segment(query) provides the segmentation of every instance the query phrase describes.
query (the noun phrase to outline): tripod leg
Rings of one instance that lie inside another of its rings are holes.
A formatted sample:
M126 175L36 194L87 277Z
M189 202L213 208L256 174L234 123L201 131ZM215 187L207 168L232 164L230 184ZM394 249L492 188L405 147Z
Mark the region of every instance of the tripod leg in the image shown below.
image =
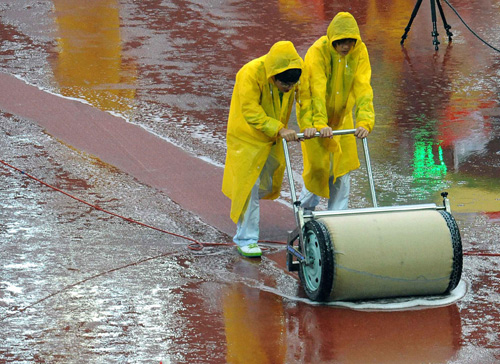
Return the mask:
M401 44L402 46L404 42L407 37L408 32L409 32L414 19L419 9L422 2L422 0L417 0L417 1L413 10L409 21L405 29L405 31L401 39L400 45Z
M436 17L435 0L430 0L431 6L431 15L433 27L433 30L431 34L433 37L433 43L435 46L435 50L437 51L439 47L437 46L441 43L438 40L439 33L437 31Z
M444 28L448 37L450 43L452 40L453 33L450 31L451 27L447 22L444 13L440 0L436 0L437 5L443 22Z

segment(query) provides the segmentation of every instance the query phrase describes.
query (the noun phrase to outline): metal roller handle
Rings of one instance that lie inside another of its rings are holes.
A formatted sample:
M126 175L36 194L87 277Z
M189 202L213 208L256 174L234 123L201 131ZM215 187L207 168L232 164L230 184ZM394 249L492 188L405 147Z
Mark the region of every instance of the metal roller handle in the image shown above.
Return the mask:
M370 188L371 195L372 199L373 207L378 207L374 184L370 158L369 153L367 138L363 138L362 140L367 172ZM283 144L285 156L286 168L288 178L289 182L291 195L294 206L298 205L297 204L297 200L293 177L291 167L288 149L288 145L285 139L283 139ZM336 130L332 131L333 135L341 135L354 134L356 131L356 129L345 129L341 130ZM298 140L304 140L304 133L297 133ZM321 133L317 132L313 137L320 137Z
M373 176L371 168L371 163L369 154L367 138L366 137L362 139L364 153L367 171L372 199L373 207L378 207L374 184Z
M332 131L333 135L339 135L354 134L356 130L357 129L344 129L340 130L334 130ZM304 133L297 133L297 136L299 140L301 140L305 139L304 137ZM320 132L316 132L314 136L312 137L319 137L321 136Z

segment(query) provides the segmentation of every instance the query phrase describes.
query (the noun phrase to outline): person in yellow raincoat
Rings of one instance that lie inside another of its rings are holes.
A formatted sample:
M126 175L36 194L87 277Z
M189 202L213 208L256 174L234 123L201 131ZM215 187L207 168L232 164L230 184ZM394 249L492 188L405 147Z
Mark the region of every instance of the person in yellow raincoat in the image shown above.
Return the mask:
M365 138L373 129L375 116L373 105L373 91L371 85L371 68L367 49L361 38L356 20L350 13L340 12L333 19L327 29L327 35L320 38L309 48L304 59L305 67L309 74L309 86L311 97L312 117L301 118L299 114L298 122L306 138L311 137L318 130L322 137L305 140L302 146L304 165L303 177L304 183L299 199L305 210L314 210L322 197L328 198L328 210L347 209L350 189L350 172L360 166L357 152L356 137ZM355 134L332 137L332 130L345 129L354 129L353 112L355 106L356 130Z
M300 100L300 82L303 66L303 61L296 51L292 43L288 41L279 41L273 45L267 54L251 61L243 66L237 74L230 107L227 130L227 150L222 188L222 192L231 199L231 208L230 217L237 225L233 240L237 245L238 252L245 256L261 256L261 251L258 245L260 212L259 207L259 198L276 199L280 192L285 166L282 138L288 141L297 140L296 132L288 127L288 122L294 102ZM309 110L304 105L301 110Z

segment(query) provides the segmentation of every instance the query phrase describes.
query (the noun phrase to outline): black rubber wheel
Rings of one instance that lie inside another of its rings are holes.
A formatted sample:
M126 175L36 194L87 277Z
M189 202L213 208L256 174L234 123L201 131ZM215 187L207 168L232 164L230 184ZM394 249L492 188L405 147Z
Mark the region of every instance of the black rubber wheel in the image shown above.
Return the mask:
M330 295L333 287L334 267L334 261L333 250L329 232L325 225L319 221L315 220L311 220L304 225L303 243L303 247L302 251L306 259L307 264L301 264L299 270L299 276L306 294L312 301L325 301Z
M463 260L463 255L461 238L459 229L457 224L455 220L451 214L445 211L439 210L440 214L442 215L445 220L450 231L452 242L453 254L453 258L452 271L450 277L449 285L444 293L448 293L457 287L460 281L462 272Z

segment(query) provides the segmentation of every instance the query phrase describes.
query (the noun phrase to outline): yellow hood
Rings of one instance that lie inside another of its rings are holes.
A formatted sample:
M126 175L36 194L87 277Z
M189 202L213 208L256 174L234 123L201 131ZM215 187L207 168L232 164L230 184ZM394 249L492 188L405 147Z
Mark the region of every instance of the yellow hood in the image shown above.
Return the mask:
M357 41L361 41L360 31L357 23L354 17L350 13L346 12L339 12L333 19L328 27L327 32L327 36L330 44L334 41L342 39L349 38L356 39Z
M275 75L285 71L289 69L295 69L293 68L302 69L303 67L303 63L302 59L297 52L292 42L288 41L279 41L273 45L265 58L264 62L266 73L268 79Z

